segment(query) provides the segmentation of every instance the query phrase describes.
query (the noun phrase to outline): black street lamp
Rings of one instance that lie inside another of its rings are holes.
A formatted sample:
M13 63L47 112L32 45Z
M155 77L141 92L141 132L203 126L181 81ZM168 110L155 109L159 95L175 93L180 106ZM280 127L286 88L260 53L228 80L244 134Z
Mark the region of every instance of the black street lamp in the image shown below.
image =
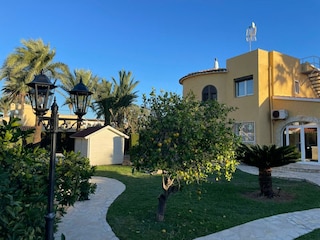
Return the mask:
M39 117L39 121L45 120L49 120L51 137L51 151L50 156L49 177L48 196L47 215L45 216L46 224L46 240L54 240L54 221L55 217L54 206L54 196L55 174L56 152L56 146L58 127L59 116L58 115L58 106L55 97L53 103L51 106L51 118L45 118L44 116L47 112L52 101L53 95L54 95L52 90L56 87L42 71L39 75L35 75L34 80L27 85L30 87L29 96L32 106L37 117ZM73 89L70 93L76 109L80 109L74 113L78 115L78 119L82 119L82 117L86 112L87 106L89 103L88 98L92 93L88 91L86 86L80 80L80 85L82 88L87 90L87 95L84 95L82 89Z
M35 112L36 116L41 117L43 117L49 109L54 94L52 90L56 88L56 87L43 72L42 70L39 75L35 75L35 77L33 81L27 84L31 89L30 88L29 94L29 98L31 102L31 104Z
M87 113L87 109L91 99L92 92L89 91L87 87L83 83L82 78L80 78L80 82L76 85L74 87L70 92L69 90L70 95L73 105L73 109L74 113L78 116L77 123L77 131L79 131L81 125L82 119L83 116Z

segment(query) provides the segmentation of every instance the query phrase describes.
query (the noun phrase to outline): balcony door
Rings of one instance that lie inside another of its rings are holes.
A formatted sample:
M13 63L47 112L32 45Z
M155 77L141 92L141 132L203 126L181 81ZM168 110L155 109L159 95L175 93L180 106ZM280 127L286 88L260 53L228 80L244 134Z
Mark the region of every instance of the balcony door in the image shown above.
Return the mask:
M284 145L294 145L298 149L301 154L301 161L306 162L320 163L320 154L318 154L319 147L318 144L320 141L320 134L318 136L319 126L315 125L311 125L307 124L308 125L290 125L285 128L284 133Z

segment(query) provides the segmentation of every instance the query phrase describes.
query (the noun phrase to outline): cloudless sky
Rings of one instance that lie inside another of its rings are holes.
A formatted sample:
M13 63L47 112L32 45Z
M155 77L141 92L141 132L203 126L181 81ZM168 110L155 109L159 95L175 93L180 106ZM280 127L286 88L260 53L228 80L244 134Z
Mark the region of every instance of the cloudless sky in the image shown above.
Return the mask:
M68 65L72 71L76 69L92 70L93 74L110 80L112 76L118 80L118 72L122 69L133 73L134 80L140 81L137 89L139 96L150 93L152 89L170 91L182 94L182 87L178 82L180 78L190 73L212 68L214 63L214 58L218 58L220 67L226 67L226 60L249 51L249 44L245 38L246 30L254 21L257 27L257 41L252 43L252 51L258 48L269 51L275 50L294 57L301 58L312 56L320 56L320 37L319 18L320 1L315 0L158 0L11 0L0 0L0 61L1 65L9 54L14 52L16 47L22 46L21 40L41 39L52 48L56 50L55 62L59 61ZM63 100L59 98L60 113L69 114L68 106L61 107ZM141 98L137 103L141 103Z

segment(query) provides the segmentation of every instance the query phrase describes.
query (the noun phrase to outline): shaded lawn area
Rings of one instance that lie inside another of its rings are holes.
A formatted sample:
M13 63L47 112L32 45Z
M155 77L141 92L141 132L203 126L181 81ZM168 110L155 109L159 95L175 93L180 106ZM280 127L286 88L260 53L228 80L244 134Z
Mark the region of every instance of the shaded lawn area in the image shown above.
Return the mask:
M251 196L259 191L258 177L237 170L231 182L225 180L197 185L187 186L181 191L171 196L168 201L164 223L155 221L155 216L158 202L157 198L162 191L161 184L161 176L157 176L136 172L132 174L130 166L99 166L95 175L118 179L126 185L126 190L113 202L108 211L107 218L108 222L119 239L124 240L174 239L192 239L226 229L252 220L277 214L320 207L320 187L303 181L296 181L273 178L274 189L281 187L280 198L268 199ZM291 197L281 199L281 193Z
M295 239L297 240L313 240L320 239L320 229L317 229L313 231L298 238Z

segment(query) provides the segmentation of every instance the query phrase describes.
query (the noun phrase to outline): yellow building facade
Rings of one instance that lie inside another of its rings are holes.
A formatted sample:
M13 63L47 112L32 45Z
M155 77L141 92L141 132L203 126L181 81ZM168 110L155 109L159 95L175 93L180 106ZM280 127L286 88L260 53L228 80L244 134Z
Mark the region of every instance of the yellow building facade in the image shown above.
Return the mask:
M214 68L189 74L178 80L183 87L183 95L193 92L198 100L203 101L209 99L215 99L220 102L238 108L235 112L230 113L230 117L235 119L235 131L245 143L265 145L274 144L279 146L286 145L295 145L301 153L301 161L305 162L320 163L320 157L318 153L320 138L319 130L320 122L320 61L318 57L312 57L300 59L274 51L256 50L226 60L226 68Z
M30 104L24 104L24 107L20 104L11 103L10 112L7 117L0 118L9 122L10 116L19 118L22 126L29 128L33 128L36 123L36 116ZM76 130L77 116L73 114L59 114L58 129L59 132L75 132ZM84 117L80 129L82 130L94 126L104 126L104 120L92 119L88 119ZM49 118L51 115L51 110L49 110L44 117ZM48 123L45 120L44 123Z

